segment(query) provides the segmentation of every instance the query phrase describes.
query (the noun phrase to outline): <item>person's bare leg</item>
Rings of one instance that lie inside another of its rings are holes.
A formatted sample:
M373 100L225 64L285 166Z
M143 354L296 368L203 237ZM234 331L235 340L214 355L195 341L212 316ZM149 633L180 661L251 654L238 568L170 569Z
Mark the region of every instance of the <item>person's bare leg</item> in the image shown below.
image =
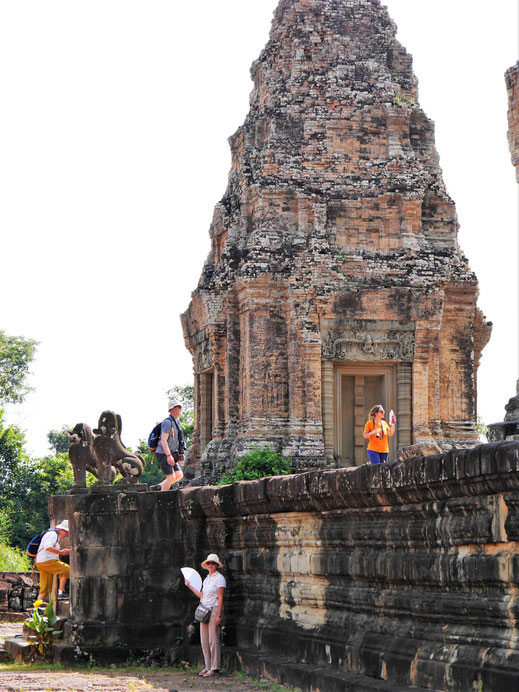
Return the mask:
M174 484L175 480L176 473L175 472L167 475L164 480L160 483L161 489L163 491L169 490L170 487Z
M160 485L162 491L166 491L170 489L173 484L179 481L183 478L183 472L180 470L172 472L172 474L168 474L165 478Z

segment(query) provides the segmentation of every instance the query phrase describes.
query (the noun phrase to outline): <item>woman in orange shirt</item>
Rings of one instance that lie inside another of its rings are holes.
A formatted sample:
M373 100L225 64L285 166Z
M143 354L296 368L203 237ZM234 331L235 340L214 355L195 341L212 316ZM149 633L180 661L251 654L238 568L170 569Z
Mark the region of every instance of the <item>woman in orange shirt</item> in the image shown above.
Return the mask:
M383 420L384 412L384 408L380 405L376 405L369 411L370 418L365 425L363 437L369 440L367 451L370 463L374 465L386 462L388 457L389 449L388 437L392 437L395 431L396 415L392 416L391 427L387 422Z

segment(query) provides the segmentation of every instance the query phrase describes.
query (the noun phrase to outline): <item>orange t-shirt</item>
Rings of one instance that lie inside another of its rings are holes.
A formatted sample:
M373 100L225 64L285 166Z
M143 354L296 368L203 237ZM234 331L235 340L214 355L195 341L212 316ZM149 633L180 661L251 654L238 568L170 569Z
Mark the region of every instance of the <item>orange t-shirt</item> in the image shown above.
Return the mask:
M388 433L390 426L383 420L377 425L380 437L372 436L368 439L368 450L386 454L389 450ZM375 423L373 419L369 419L366 424L364 430L367 433L373 431Z

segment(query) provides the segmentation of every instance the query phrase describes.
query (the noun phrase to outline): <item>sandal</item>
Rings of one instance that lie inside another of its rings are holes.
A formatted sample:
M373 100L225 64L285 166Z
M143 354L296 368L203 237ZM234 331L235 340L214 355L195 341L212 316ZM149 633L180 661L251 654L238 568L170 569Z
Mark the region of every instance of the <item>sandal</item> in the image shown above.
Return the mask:
M197 674L200 676L205 676L209 671L206 669L204 669Z
M219 671L214 670L210 670L203 675L203 677L208 677L217 676L219 673Z

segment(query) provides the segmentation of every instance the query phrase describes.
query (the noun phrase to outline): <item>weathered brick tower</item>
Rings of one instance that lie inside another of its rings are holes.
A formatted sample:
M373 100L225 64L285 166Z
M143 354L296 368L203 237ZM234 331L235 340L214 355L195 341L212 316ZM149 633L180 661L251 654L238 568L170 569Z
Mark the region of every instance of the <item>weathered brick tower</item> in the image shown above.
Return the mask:
M471 445L476 441L476 374L481 352L491 333L477 305L478 283L457 243L456 209L444 186L435 147L433 125L420 108L411 58L395 38L396 27L378 0L281 0L274 17L270 40L251 70L254 84L249 115L231 139L232 164L227 191L215 210L210 230L211 250L189 307L182 319L186 344L195 359L196 424L191 464L200 460L203 478L218 475L240 452L258 442L270 444L295 459L299 468L354 465L366 462L362 432L369 408L379 401L399 414L395 449L416 444L422 450Z

